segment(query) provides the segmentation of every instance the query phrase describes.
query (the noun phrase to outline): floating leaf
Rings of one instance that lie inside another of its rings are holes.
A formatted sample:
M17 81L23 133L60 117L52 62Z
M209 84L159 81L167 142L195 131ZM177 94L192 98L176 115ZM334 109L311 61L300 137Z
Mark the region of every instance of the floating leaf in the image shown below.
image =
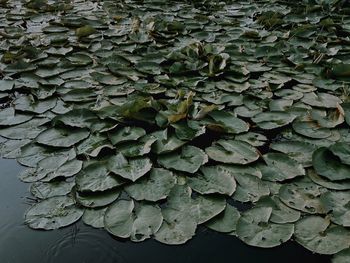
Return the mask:
M118 175L122 177L130 180L134 182L138 179L145 175L146 173L150 171L152 167L152 163L149 158L145 157L140 157L132 159L127 160L120 152L118 155L112 156L109 160L107 165L109 170Z
M45 145L57 147L70 147L81 141L89 136L90 132L84 129L80 129L73 132L71 130L60 128L52 128L44 131L45 132L40 133L36 139L38 143Z
M334 156L332 152L325 147L321 147L313 153L313 166L315 170L319 175L323 176L332 181L350 179L350 166L341 163L336 156Z
M0 126L9 126L23 123L32 119L32 117L31 115L17 114L13 108L7 108L0 111Z
M104 226L104 216L106 211L108 207L101 207L103 208L91 209L85 209L82 219L84 223L95 228L103 228Z
M206 223L206 227L219 232L228 233L232 234L235 233L237 224L240 217L240 214L238 210L234 207L230 205L227 205L224 211L220 214L211 220Z
M350 210L349 212L348 207L350 200L350 191L338 192L332 191L331 193L330 191L325 193L321 195L321 201L327 212L330 213L331 217L331 221L337 224L341 225L345 227L349 227L350 225Z
M124 127L122 128L117 130L117 131L109 133L109 137L111 141L113 144L114 145L122 142L129 141L137 140L138 139L146 134L145 130L143 128L135 127Z
M319 216L309 216L305 217L295 224L295 231L294 235L297 242L309 250L316 253L329 255L334 254L340 251L349 247L350 243L350 232L346 229L340 226L334 226L330 225L330 221L326 219Z
M277 224L269 222L272 212L272 207L257 207L249 210L242 214L238 221L236 229L237 236L247 244L253 246L266 248L278 246L287 241L292 237L294 230L294 224Z
M129 185L125 187L125 191L134 199L138 201L144 200L151 201L157 201L163 199L165 199L176 182L176 179L172 172L162 168L152 168L149 178L142 178L133 184Z
M208 194L217 193L226 195L231 196L234 192L236 188L236 183L232 174L228 171L223 169L219 166L204 166L200 168L201 174L196 174L192 177L188 177L188 185L195 191L201 194Z
M214 120L214 122L210 124L208 128L216 130L217 129L221 129L226 132L229 133L237 134L242 133L248 131L249 127L247 123L240 119L236 117L232 114L228 112L218 111L213 111L207 114Z
M160 155L158 158L158 163L168 169L172 169L185 172L194 173L204 164L208 162L208 158L206 154L200 149L196 147L192 146L184 146L181 150L180 154L176 153L177 152L166 154Z
M52 197L33 205L27 212L25 216L25 223L30 227L36 229L43 229L47 230L54 229L70 225L78 220L82 217L84 210L76 206L74 201L72 198L65 196L59 196L57 197Z
M287 154L288 156L304 166L305 167L311 166L312 164L312 155L314 151L318 148L314 145L310 143L298 141L293 141L287 140L289 141L284 141L274 142L270 144L270 148L276 151L278 151Z
M240 164L247 164L256 161L259 157L259 153L254 147L247 143L242 141L234 140L218 140L214 145L205 149L206 152L210 158L216 161L225 163Z
M113 235L118 236L116 237L126 238L130 237L132 241L139 242L151 237L155 233L159 230L163 220L163 216L159 207L147 204L140 203L135 205L134 201L120 200L108 208L105 214L104 221L105 229Z
M325 213L325 209L320 199L320 196L325 190L321 187L310 182L306 181L306 182L301 181L296 183L285 184L280 188L279 195L280 200L285 204L290 207L294 209L299 210L311 214L320 214Z
M92 194L87 193L87 194L82 193L78 192L75 193L76 202L85 207L92 208L97 208L106 206L114 202L118 198L120 194L119 190L114 189L112 190L100 192L96 192Z
M58 181L56 182L52 182L48 183L40 182L33 183L30 188L31 193L36 197L41 199L45 199L56 196L63 196L69 194L73 188L76 182Z
M106 162L96 162L88 165L83 168L80 173L76 176L75 180L76 182L76 186L79 191L92 191L92 192L109 190L118 186L124 183L124 181L117 177L110 174L108 170Z
M263 112L256 115L252 118L252 122L253 121L261 128L267 130L273 129L285 126L292 122L296 117L296 116L290 113L282 111L277 111L275 112Z
M305 171L303 167L295 161L287 156L286 154L280 153L268 153L263 156L264 162L265 160L266 165L260 165L259 168L261 171L264 180L271 181L282 181L294 178L298 176L305 175Z

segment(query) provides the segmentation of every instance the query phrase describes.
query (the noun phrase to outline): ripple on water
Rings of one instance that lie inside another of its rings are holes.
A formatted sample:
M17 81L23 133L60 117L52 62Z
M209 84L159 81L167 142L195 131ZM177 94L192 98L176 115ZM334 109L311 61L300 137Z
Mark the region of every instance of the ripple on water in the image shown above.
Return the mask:
M46 260L42 262L52 263L65 262L67 263L74 259L80 262L92 262L115 263L127 263L127 261L119 252L117 246L111 242L111 237L102 230L91 229L80 225L73 225L55 240L48 246L48 250L46 252Z

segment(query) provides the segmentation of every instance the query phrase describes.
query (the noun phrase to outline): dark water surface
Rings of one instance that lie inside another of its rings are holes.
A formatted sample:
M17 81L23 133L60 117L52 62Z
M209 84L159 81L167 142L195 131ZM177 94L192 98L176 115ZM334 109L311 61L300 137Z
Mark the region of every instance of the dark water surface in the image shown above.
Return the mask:
M67 228L51 231L35 231L30 229L23 224L23 216L25 211L29 206L31 202L28 190L29 184L21 183L17 177L18 173L23 169L15 160L8 160L0 159L0 263L137 263L141 262L150 263L195 263L248 262L271 263L278 262L287 263L306 262L311 263L315 262L319 263L330 262L329 257L312 254L294 242L290 242L280 247L272 249L260 249L249 247L235 237L224 235L200 228L198 233L193 240L182 246L169 246L150 240L140 243L133 243L129 241L116 240L104 230L97 230L80 223Z

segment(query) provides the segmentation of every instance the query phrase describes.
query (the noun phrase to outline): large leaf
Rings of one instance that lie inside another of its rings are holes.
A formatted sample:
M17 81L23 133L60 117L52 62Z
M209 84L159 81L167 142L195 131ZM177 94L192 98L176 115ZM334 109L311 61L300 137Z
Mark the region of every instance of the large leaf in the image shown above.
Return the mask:
M152 163L149 158L145 157L140 157L132 159L126 159L120 152L119 154L112 156L109 160L107 165L109 170L118 175L122 177L130 180L134 182L138 179L145 175L146 173L150 171L152 167Z
M135 205L134 201L120 200L108 208L105 214L104 221L105 229L113 235L123 238L128 238L130 237L132 241L142 241L150 237L159 230L163 220L163 216L159 207L147 204L140 203Z
M218 140L214 145L205 149L206 152L210 158L216 161L225 163L240 164L247 164L256 161L259 157L259 152L254 147L247 143L242 141L236 140Z
M323 188L308 181L301 181L293 183L286 184L281 187L279 193L279 197L282 202L288 206L294 209L299 210L311 214L320 214L325 213L325 209L320 199L320 195L326 190Z
M200 168L201 174L197 174L187 179L189 186L195 191L201 194L208 194L217 193L231 196L234 192L236 188L236 183L232 174L228 171L223 169L219 166L204 166Z
M334 191L330 192L331 191L324 193L321 197L321 201L327 212L330 213L331 217L331 221L337 224L341 225L345 227L349 227L350 225L350 211L348 207L350 203L350 191L342 191L336 192Z
M287 125L293 121L296 117L297 116L290 113L282 111L277 111L275 112L263 112L256 115L252 118L252 122L253 121L261 128L267 130L278 128Z
M77 175L75 179L76 183L76 186L79 191L90 191L94 192L99 191L103 191L114 188L124 183L124 180L112 175L108 170L106 162L96 162L90 164L83 168L83 170Z
M350 231L340 226L330 225L330 221L328 219L318 216L307 216L302 219L296 223L295 227L295 231L294 235L297 242L309 250L316 253L329 255L334 254L350 246Z
M142 178L136 182L125 187L125 191L134 199L139 201L142 200L153 201L157 201L163 199L165 199L176 182L176 178L171 171L161 168L152 168L149 178Z
M204 164L208 161L207 155L199 148L192 146L184 146L179 154L177 152L166 154L160 155L158 158L158 163L168 169L172 169L185 172L194 173Z
M332 181L344 180L345 179L350 179L350 166L341 163L339 160L331 151L324 147L321 147L313 153L313 166L315 170L319 175L323 176Z
M46 230L55 229L69 225L75 222L81 218L83 214L83 210L75 205L75 201L71 198L66 196L60 196L56 197L52 197L35 204L26 212L25 219L25 223L30 227L36 229L44 229Z
M266 165L260 165L259 167L261 171L264 180L271 181L282 181L305 175L305 171L302 165L292 159L285 154L281 153L268 153L263 156L264 162L265 160Z
M277 224L269 222L272 212L272 207L257 207L244 212L238 221L236 229L237 236L247 244L253 246L266 248L278 246L287 241L292 237L294 230L294 224Z
M15 113L15 112L14 108L5 108L7 109L2 109L0 112L0 126L9 126L23 123L32 119L32 116L30 115L26 115L19 113Z
M89 136L89 131L84 129L75 130L73 131L68 129L58 128L52 128L50 129L43 131L45 132L40 133L36 139L38 143L45 145L57 147L70 147L81 141Z

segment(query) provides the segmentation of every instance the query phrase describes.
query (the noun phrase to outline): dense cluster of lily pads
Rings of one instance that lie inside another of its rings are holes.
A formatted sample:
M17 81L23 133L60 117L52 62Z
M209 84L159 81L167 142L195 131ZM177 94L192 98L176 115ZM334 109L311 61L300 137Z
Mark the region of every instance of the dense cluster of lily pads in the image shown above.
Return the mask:
M19 175L22 181L32 183L30 189L37 202L26 212L25 221L31 228L48 230L67 226L82 218L83 222L97 228L103 228L116 237L139 241L152 238L167 244L183 244L194 236L198 225L236 236L249 245L261 247L274 247L292 239L311 251L322 254L335 254L334 263L350 262L350 8L347 1L331 0L286 1L282 0L240 1L183 1L149 0L91 1L85 0L63 1L41 0L21 1L0 1L0 136L0 155L5 158L15 158L28 169Z

